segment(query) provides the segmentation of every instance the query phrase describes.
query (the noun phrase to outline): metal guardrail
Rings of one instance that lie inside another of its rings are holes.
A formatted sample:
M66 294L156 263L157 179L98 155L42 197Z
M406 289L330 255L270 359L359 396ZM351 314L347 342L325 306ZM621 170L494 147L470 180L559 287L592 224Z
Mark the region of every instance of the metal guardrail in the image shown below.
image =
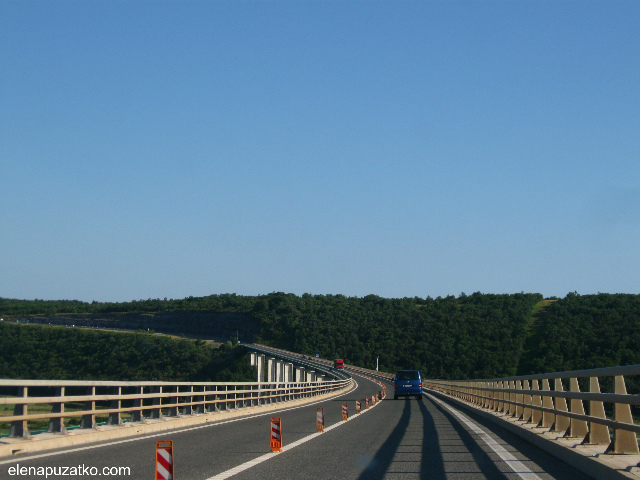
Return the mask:
M0 397L0 406L7 405L13 406L13 414L0 417L0 423L10 424L9 437L30 437L29 422L48 420L48 433L66 433L65 419L79 417L79 428L96 428L96 418L106 418L107 425L119 425L123 423L123 415L133 422L144 422L148 420L199 414L262 405L310 397L341 389L349 385L351 379L319 382L290 383L241 382L229 383L207 382L148 382L33 380L12 380L0 379L0 391L14 391L16 396ZM29 410L41 410L30 414Z
M640 395L627 394L625 377L640 375L640 365L628 366L552 373L480 380L447 381L443 380L423 380L423 387L459 398L480 408L512 417L530 425L548 428L567 437L583 438L583 444L596 445L608 445L606 452L620 454L640 454L636 434L640 432L640 426L634 423L631 406L640 406ZM613 393L603 393L600 389L600 378L613 377ZM580 383L586 384L588 379L588 391L580 392ZM608 409L613 414L611 420L604 411ZM614 429L611 436L609 428Z

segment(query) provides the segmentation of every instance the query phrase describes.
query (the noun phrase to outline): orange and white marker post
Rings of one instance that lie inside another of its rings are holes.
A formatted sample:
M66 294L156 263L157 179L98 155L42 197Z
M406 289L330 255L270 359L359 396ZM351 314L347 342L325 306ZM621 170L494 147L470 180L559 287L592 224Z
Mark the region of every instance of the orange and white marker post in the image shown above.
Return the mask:
M317 408L316 422L317 430L318 433L323 433L324 431L324 417L323 408Z
M368 398L369 397L365 398L365 409L369 409L369 400Z
M155 480L174 480L174 475L173 448L172 441L168 440L156 441L156 457Z
M356 402L356 414L360 414L361 412L361 403L359 399L357 399Z
M372 405L373 407L376 403L376 399L375 395L372 395Z
M282 452L282 446L281 417L271 417L271 435L270 440L271 452Z
M345 401L343 404L342 402L342 420L344 421L348 420L348 405Z

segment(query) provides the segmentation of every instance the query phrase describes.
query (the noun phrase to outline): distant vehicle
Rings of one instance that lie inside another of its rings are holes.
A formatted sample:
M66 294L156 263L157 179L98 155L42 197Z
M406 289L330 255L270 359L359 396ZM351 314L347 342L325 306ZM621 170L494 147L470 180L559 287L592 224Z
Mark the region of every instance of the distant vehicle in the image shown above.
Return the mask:
M395 390L394 391L394 399L397 400L399 396L415 396L419 401L422 397L422 384L420 372L416 370L401 370L396 372L394 383Z
M334 362L334 368L337 369L344 369L344 361L341 359L336 359Z

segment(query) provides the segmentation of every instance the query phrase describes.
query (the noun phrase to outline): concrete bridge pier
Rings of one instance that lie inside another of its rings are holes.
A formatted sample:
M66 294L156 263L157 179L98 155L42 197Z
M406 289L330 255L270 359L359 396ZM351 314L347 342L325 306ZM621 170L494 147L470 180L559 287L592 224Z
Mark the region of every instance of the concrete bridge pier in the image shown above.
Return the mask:
M275 374L275 365L276 359L271 357L266 359L266 380L269 384L274 382Z
M294 367L292 363L285 363L284 368L284 382L288 383L292 383L294 380Z
M265 382L265 355L254 352L250 352L250 362L251 366L255 366L257 369L257 382Z

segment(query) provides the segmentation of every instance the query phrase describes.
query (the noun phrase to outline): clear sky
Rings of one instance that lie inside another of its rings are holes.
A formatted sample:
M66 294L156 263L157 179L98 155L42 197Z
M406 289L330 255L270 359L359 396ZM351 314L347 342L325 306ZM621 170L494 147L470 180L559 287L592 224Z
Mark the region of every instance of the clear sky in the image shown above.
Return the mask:
M274 292L399 297L531 292L562 297L569 293L640 293L640 1L230 1L54 1L2 0L0 8L0 297L111 301L233 293L249 296Z

